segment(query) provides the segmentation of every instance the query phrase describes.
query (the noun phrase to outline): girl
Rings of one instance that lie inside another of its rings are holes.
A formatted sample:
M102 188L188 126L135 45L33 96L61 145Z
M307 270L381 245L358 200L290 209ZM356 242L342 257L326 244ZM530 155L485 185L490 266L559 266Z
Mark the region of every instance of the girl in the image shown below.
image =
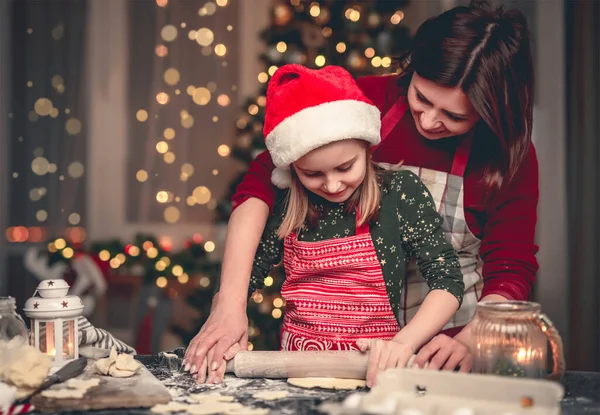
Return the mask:
M359 86L382 113L382 137L385 141L372 153L375 161L395 164L402 160L405 166L418 174L431 192L438 212L442 214L445 233L459 255L465 286L462 306L440 334L420 349L415 362L421 365L428 361L431 368L470 370L470 323L478 301L528 300L530 296L538 266L535 257L537 250L534 240L538 195L538 171L536 155L531 141L533 96L533 74L527 25L523 13L474 5L469 7L457 7L425 22L416 33L407 59L400 60L400 75L359 78ZM187 350L186 361L201 364L207 360L211 369L221 367L224 354L233 344L245 349L247 342L246 289L256 248L275 200L275 193L270 181L273 164L266 151L255 160L234 198L236 208L230 219L221 279L220 293L210 317ZM421 277L412 262L408 270L400 307L401 328L408 323L422 306L428 288L419 282ZM209 382L222 376L220 371L210 371Z
M332 66L316 71L297 65L285 65L278 69L268 85L264 131L267 146L275 164L272 180L279 188L289 188L266 227L257 254L251 280L251 288L261 288L268 272L283 259L286 277L281 291L286 303L280 346L284 350L364 350L371 348L367 381L371 385L378 370L393 367L404 367L415 351L442 329L459 307L465 289L456 253L446 238L441 226L442 221L427 189L418 177L409 171L382 173L371 162L369 146L380 144L380 111L367 99L346 70ZM400 330L399 312L403 281L409 257L416 257L429 291L421 308L412 321Z

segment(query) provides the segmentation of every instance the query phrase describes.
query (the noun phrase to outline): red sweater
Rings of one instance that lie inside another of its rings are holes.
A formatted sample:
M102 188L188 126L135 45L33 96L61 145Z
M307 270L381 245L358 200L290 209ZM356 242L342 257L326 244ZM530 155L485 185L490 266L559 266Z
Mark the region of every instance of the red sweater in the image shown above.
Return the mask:
M534 242L539 191L538 184L538 163L533 144L528 155L514 179L509 184L502 187L492 203L486 204L483 199L482 169L470 160L465 174L464 193L465 216L469 227L473 234L482 240L480 254L484 262L483 272L484 282L483 296L497 294L511 300L530 300L538 264L535 256L538 249ZM372 158L377 162L397 163L402 160L405 165L422 167L447 172L451 170L456 143L454 138L433 141L425 139L417 132L412 115L408 112L374 153ZM252 197L263 199L272 209L276 192L271 182L271 173L274 167L269 154L266 150L255 158L233 198L234 208ZM399 96L400 91L395 85L396 76L372 76L359 79L358 85L380 110L383 116Z

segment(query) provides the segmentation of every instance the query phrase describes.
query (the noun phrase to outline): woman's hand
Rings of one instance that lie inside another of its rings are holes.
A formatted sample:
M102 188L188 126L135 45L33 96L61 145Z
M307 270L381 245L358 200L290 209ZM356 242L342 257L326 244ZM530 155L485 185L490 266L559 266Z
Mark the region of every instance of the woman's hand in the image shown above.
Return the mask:
M385 369L398 367L405 368L409 360L414 353L412 346L392 340L366 339L359 339L356 344L362 352L370 351L368 362L367 377L367 386L371 387L375 384L376 376Z
M190 372L200 383L220 383L225 373L226 360L232 359L239 350L247 350L248 336L248 321L245 308L222 302L217 301L209 317L198 333L191 341L186 351L183 362L185 370Z
M461 340L460 334L453 338L443 334L439 334L428 343L422 347L413 362L413 367L417 367L438 370L442 369L454 371L458 367L460 372L470 372L472 363L472 354L467 342Z

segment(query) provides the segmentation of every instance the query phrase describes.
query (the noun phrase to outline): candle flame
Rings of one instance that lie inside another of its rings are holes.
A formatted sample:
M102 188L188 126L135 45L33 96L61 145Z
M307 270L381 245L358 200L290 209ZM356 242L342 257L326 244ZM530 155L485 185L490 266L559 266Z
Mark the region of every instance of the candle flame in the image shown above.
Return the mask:
M523 347L521 348L520 348L517 354L517 360L520 362L524 362L530 360L531 356L531 350Z

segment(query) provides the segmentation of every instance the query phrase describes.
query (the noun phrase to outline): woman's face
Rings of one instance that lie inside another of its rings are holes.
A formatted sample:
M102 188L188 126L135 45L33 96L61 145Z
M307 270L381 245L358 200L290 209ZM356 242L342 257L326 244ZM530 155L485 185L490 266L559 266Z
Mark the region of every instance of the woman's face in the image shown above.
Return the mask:
M480 117L464 92L459 87L451 88L441 86L414 73L408 91L408 103L418 131L421 135L430 140L435 140L465 134L475 126Z
M362 183L366 174L367 148L364 141L353 139L345 139L315 149L292 164L300 181L306 189L331 202L341 203L347 200Z

